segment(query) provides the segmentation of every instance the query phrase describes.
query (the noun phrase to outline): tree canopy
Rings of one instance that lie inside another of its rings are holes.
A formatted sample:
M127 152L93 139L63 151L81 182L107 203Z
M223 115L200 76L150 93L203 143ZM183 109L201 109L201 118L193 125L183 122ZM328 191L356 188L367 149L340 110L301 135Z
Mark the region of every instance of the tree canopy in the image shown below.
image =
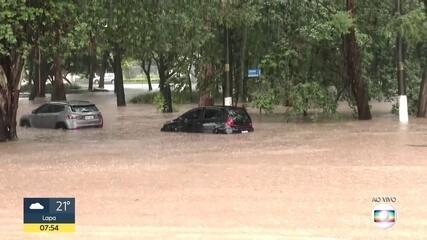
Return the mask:
M157 65L162 106L164 112L173 111L173 99L178 92L192 90L191 74L196 77L199 94L219 99L231 92L234 105L246 101L269 112L277 103L288 106L292 113L307 115L310 109L317 108L328 114L335 114L338 101L346 101L354 108L360 119L370 119L368 100L390 100L397 95L396 38L401 38L403 49L403 66L411 113L425 116L427 105L427 58L427 17L425 0L401 0L401 14L396 14L397 10L394 1L368 0L302 0L298 1L290 0L219 0L211 1L189 0L117 0L0 0L0 115L0 128L13 130L5 135L13 139L17 102L14 92L18 91L22 71L26 72L36 96L44 96L43 87L50 80L54 88L52 99L65 99L63 77L69 72L86 74L90 80L88 89L92 91L95 73L102 74L110 61L115 74L115 88L118 106L126 105L123 86L123 62L139 61L149 79L150 71L145 68ZM253 68L260 68L262 72L261 78L249 78L247 72Z

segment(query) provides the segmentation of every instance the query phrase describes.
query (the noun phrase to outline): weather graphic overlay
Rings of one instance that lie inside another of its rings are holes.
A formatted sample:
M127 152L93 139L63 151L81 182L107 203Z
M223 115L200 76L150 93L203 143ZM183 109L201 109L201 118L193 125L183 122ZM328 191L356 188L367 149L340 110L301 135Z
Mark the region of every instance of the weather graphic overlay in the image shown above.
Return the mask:
M24 207L24 232L75 232L75 198L24 198L23 209Z

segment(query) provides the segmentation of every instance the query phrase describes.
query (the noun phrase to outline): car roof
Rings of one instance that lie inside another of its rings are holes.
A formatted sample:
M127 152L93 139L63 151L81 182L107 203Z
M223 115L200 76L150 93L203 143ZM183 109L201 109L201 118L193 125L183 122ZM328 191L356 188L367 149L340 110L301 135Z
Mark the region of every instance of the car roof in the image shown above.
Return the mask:
M64 105L77 106L83 106L94 105L94 104L88 101L74 100L70 100L72 101L53 101L48 103L51 104Z
M56 101L51 101L53 102L48 102L44 104L52 104L61 105L65 105L68 103L64 102Z
M204 106L204 108L210 108L225 109L244 109L243 107L229 106L213 105L215 106Z
M198 109L202 109L206 108L209 109L226 110L230 110L235 109L244 110L246 111L244 107L227 106L218 105L214 105L212 106L203 106L197 107L190 109L189 110L184 113L187 113Z
M68 104L72 106L83 106L94 105L94 104L88 101L78 101L74 100L72 101L68 101Z

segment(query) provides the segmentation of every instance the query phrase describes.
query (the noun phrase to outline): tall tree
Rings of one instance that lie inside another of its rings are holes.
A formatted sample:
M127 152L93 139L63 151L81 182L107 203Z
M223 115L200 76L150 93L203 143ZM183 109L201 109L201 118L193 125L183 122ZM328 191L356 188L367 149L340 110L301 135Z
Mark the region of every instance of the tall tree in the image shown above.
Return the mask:
M88 49L89 55L89 62L88 66L89 70L89 78L88 89L89 91L93 91L94 87L93 86L94 82L95 74L97 70L97 49L95 37L91 34L90 33L89 40L89 45Z
M33 74L29 76L32 83L31 86L31 92L29 98L30 101L37 97L44 98L46 90L46 82L48 78L49 74L50 66L44 53L41 48L39 43L35 43L35 44L32 50L34 52L31 54L33 57L32 72Z
M105 38L105 43L104 50L110 50L113 58L114 82L117 106L126 106L126 101L123 83L123 79L122 60L128 55L132 55L130 52L136 45L137 38L135 37L136 31L142 20L146 10L142 7L143 1L134 0L124 1L102 0L102 2L100 10L105 21L104 29L100 33L103 38Z
M104 84L105 74L106 73L109 62L110 56L109 52L104 50L104 53L102 55L100 74L99 72L100 76L100 77L98 85L99 88L104 88Z
M78 17L78 21L84 23L84 43L87 56L88 90L93 92L95 74L98 69L98 48L106 47L105 38L102 34L105 29L108 19L105 18L105 12L110 11L109 9L105 9L105 1L98 1L80 0L81 2L80 6L78 6L78 10L80 13ZM105 72L106 64L103 64L107 61L105 58L101 60L100 78L104 79L102 72L106 73ZM104 54L108 54L108 49L103 49ZM100 83L103 89L103 83L100 79Z
M360 59L360 54L356 39L356 34L354 25L350 29L349 33L344 36L347 74L351 84L352 89L356 102L359 120L369 120L372 118L369 106L369 99L368 94L364 80L361 78ZM346 0L346 8L349 13L353 18L356 16L355 7L356 0Z
M147 20L149 24L152 38L152 43L151 48L153 59L157 66L159 74L159 88L164 100L163 112L173 112L172 103L171 78L183 74L184 76L188 69L188 61L192 58L194 49L198 49L210 35L204 32L203 25L202 7L208 7L209 2L204 2L186 0L177 2L165 1L157 1L149 2L145 5L148 13Z
M63 79L63 63L67 50L71 50L71 47L76 39L72 34L78 24L77 19L77 5L74 0L70 0L58 1L50 0L45 2L47 2L47 6L50 11L50 18L51 24L49 25L52 32L46 36L52 49L53 61L53 79L52 84L53 88L51 100L56 101L62 101L66 99L65 89Z
M141 67L146 77L148 85L148 90L151 91L152 91L151 75L151 69L152 61L151 57L147 57L145 58L141 58Z
M42 9L40 18L36 22L38 30L36 46L40 48L40 59L44 58L53 65L49 71L52 84L52 91L51 100L58 101L66 100L64 81L65 64L68 58L76 56L75 52L83 47L83 43L87 38L84 31L86 24L78 20L79 11L78 10L79 2L75 0L64 0L62 1L48 0L42 1L29 1L33 4L35 4ZM45 79L40 80L45 82Z
M51 99L53 101L59 101L66 100L65 90L62 75L62 56L61 51L59 46L60 46L61 37L62 37L61 31L59 26L57 26L57 28L54 32L54 44L56 47L54 51L53 62L53 68L54 76L52 84L53 88Z
M420 51L421 53L424 52L424 54L422 58L424 58L424 62L422 68L422 72L423 72L422 76L422 80L419 95L419 100L418 98L419 103L418 108L417 117L426 117L427 111L427 61L426 57L427 49L427 41L425 41L421 44L425 45L419 47L424 49L424 51ZM427 0L423 0L424 8L425 20L427 20ZM427 37L427 30L425 29L424 28L425 33L425 37ZM426 22L424 25L427 26Z
M28 50L32 44L32 40L29 33L34 22L41 10L32 6L30 1L19 0L17 1L2 0L0 3L0 32L2 33L0 37L0 141L9 140L13 140L17 138L16 124L16 116L17 112L21 78L25 62L25 58Z

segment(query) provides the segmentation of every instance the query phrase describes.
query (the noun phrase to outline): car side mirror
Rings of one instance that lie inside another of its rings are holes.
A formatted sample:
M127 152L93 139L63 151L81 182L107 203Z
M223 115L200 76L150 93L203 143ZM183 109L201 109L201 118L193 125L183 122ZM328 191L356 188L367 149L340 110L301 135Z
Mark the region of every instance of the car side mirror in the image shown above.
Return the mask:
M34 110L33 109L32 114L37 114L37 112L38 111Z

